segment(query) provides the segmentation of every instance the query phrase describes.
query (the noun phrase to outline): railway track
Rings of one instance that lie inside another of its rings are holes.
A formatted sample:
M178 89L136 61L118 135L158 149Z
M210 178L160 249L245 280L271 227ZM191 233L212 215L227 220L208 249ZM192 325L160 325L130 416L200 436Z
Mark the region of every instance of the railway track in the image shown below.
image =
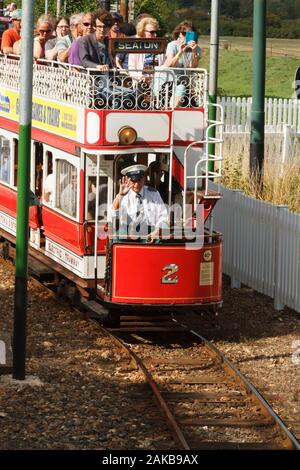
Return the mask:
M178 321L170 315L165 314L160 316L128 315L121 316L119 327L109 328L103 326L97 311L93 313L91 309L84 314L87 321L92 321L103 332L111 337L119 347L126 350L136 365L143 373L149 385L179 448L186 450L195 449L215 450L220 449L289 449L300 450L300 443L258 391L226 357L211 343L201 336L199 332L192 330L186 325ZM56 285L45 284L33 276L34 282L55 293ZM157 343L157 339L163 335L163 350Z
M175 319L164 319L156 324L145 317L140 316L121 319L121 327L106 329L97 321L98 326L129 354L143 373L177 443L181 449L190 450L248 449L253 450L300 450L300 444L284 423L256 388L217 348L198 333ZM192 355L182 355L182 351L175 349L166 357L157 353L156 344L149 346L149 334L153 336L159 331L172 335L172 343L179 341L173 335L185 335L184 343L198 342Z

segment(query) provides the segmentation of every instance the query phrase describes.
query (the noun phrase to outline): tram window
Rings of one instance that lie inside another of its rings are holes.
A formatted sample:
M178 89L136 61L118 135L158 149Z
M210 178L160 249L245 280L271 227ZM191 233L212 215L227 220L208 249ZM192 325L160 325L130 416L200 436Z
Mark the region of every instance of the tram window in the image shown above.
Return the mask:
M77 191L78 187L77 174L77 170L75 166L68 162L64 160L56 160L56 207L60 209L67 214L75 218L77 214Z
M44 177L44 184L43 201L47 203L52 206L53 204L54 185L53 164L53 157L52 152L48 151L46 153L44 166L46 169Z
M35 166L35 194L39 197L41 197L42 193L42 189L43 169L43 144L39 142L35 142L34 144Z
M10 183L10 165L11 161L10 152L10 144L9 140L2 136L0 136L0 180L7 183Z
M87 182L87 220L95 220L96 196L97 186L96 176L89 176ZM98 216L98 220L107 220L107 211L108 189L108 176L99 176L99 201Z
M18 141L17 139L13 139L13 150L14 168L14 181L13 183L14 187L17 187L18 166Z

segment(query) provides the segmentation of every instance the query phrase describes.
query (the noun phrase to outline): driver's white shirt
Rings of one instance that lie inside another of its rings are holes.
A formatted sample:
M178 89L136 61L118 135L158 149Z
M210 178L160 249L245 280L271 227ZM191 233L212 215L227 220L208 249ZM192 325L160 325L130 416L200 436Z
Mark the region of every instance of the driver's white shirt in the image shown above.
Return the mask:
M159 193L156 189L143 186L140 192L143 212L143 221L149 226L156 228L165 228L169 226L168 217L168 211ZM126 225L129 221L135 222L137 214L139 210L139 199L136 192L131 189L129 191L122 199L118 210L112 209L111 213L112 217L119 217L120 221L120 225Z

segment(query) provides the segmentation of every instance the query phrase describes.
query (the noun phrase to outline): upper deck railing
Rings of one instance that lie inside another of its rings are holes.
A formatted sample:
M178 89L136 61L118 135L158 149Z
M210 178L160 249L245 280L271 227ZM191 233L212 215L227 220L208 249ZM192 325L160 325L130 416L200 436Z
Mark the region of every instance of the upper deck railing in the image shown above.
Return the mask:
M33 64L33 95L58 101L66 104L84 107L91 109L156 111L163 110L171 110L175 107L186 108L193 108L204 107L207 102L207 72L203 69L170 69L158 67L153 70L112 70L107 73L102 73L95 69L86 69L56 62L40 60ZM1 55L0 60L0 87L19 89L20 79L20 63L17 57Z

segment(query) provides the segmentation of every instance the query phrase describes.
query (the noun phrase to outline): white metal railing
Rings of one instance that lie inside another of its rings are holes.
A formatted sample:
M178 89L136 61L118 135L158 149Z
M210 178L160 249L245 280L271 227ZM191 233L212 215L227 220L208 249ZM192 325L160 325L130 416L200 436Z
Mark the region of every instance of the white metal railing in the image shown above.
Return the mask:
M223 257L223 271L231 277L232 286L237 287L243 283L274 299L275 308L282 309L285 304L300 313L300 214L289 211L286 206L279 206L249 197L240 191L223 188L223 197L214 210L214 219L215 229L223 233L224 244ZM215 189L216 185L210 183L210 188Z
M102 73L95 69L88 69L52 61L40 60L33 64L33 94L37 96L55 99L64 103L81 106L93 109L134 110L148 110L155 111L163 109L173 109L177 104L175 100L176 95L180 90L181 96L178 106L182 108L201 107L207 102L207 72L203 69L172 69L157 67L153 70L111 70L106 73ZM10 57L2 55L0 59L0 86L18 89L20 81L20 63L17 57Z
M184 155L184 193L183 198L184 222L186 219L186 198L188 183L189 180L193 180L194 184L193 199L195 208L197 203L199 183L200 180L201 182L200 188L204 185L203 197L214 197L209 192L209 181L213 180L218 182L217 198L220 192L219 187L222 176L222 157L223 135L223 128L224 124L223 117L223 109L217 104L210 104L217 108L219 117L212 121L208 121L209 124L205 130L205 138L204 140L192 142L186 149ZM187 173L187 160L189 152L192 148L200 145L204 145L204 152L202 157L196 162L193 174L189 175ZM218 145L217 153L215 154L210 153L210 144ZM210 132L215 128L215 137L210 136Z

